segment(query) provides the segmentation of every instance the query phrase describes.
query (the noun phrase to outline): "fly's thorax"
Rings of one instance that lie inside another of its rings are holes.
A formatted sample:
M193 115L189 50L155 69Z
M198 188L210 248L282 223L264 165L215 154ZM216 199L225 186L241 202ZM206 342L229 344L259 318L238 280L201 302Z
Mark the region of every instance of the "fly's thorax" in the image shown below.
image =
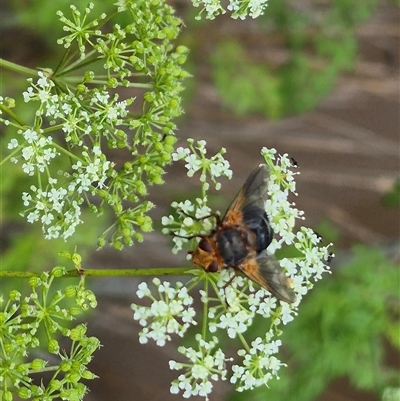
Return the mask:
M232 228L228 227L220 230L216 233L216 243L220 254L225 265L234 267L241 263L245 259L251 256L255 255L255 251L257 244L257 239L255 234L252 230L242 226L236 226Z

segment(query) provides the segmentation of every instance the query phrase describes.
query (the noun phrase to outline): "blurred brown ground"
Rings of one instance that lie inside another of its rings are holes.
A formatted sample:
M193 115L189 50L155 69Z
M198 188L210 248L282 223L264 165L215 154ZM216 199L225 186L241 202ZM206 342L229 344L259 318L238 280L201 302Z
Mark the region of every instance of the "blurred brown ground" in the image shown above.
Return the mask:
M342 247L358 242L373 244L400 237L400 221L398 211L381 206L380 199L392 186L399 173L399 21L399 10L387 3L380 6L373 19L359 28L360 52L355 72L341 77L335 90L315 111L271 123L260 117L236 118L221 106L220 100L212 85L206 60L199 66L200 76L195 79L200 81L184 120L179 123L179 135L184 145L184 138L206 139L210 153L225 147L234 172L233 182L225 182L220 193L226 195L227 206L243 181L254 166L261 162L260 150L262 146L275 147L281 153L288 153L298 161L301 173L297 180L299 197L295 200L299 208L305 211L308 225L312 227L323 219L329 219L342 233ZM90 383L91 391L87 397L88 401L175 401L183 398L169 393L170 382L177 374L168 370L168 360L178 357L174 345L161 348L151 345L139 345L137 332L141 329L133 320L129 305L133 301L138 282L133 279L109 279L92 283L98 295L99 306L89 321L90 332L98 337L103 345L89 367L101 378ZM95 253L87 266L99 268L116 268L180 266L186 263L184 254L172 255L166 238L156 231L146 236L146 241L120 253L108 248ZM166 186L153 189L150 198L158 205L153 214L156 219L167 213L169 205L176 193L186 192L190 198L194 183L186 178L182 166L173 166L166 177ZM376 397L364 392L354 391L345 379L334 382L317 401L377 401ZM225 383L218 383L210 401L222 401L229 388ZM234 23L225 18L221 29L232 29Z

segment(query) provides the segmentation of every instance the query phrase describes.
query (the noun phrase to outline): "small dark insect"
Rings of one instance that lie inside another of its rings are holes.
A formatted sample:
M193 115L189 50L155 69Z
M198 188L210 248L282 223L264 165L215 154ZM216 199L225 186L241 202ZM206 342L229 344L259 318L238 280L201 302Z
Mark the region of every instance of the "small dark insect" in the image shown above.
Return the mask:
M298 166L298 164L296 160L292 157L290 157L290 160L292 164L292 166L297 168Z
M270 245L274 234L265 211L264 206L267 196L267 189L269 174L269 170L266 165L262 165L251 173L224 216L222 220L216 215L217 222L216 227L209 236L202 236L196 248L192 253L192 262L211 273L230 267L246 276L267 290L278 299L292 304L296 299L291 280L286 276L278 262L273 256L267 255L266 249Z
M322 242L323 241L323 237L316 231L314 229L314 234L317 236L318 240L318 242Z

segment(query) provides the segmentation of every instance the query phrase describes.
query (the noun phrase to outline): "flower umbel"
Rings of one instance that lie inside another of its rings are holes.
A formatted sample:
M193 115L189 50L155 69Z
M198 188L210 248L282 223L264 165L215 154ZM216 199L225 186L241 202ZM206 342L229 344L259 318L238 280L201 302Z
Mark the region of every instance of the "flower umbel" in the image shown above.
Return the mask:
M153 296L150 290L145 282L141 283L137 292L139 298L147 297L153 301L150 307L133 304L131 306L134 311L134 319L138 321L144 328L139 334L139 340L142 344L147 343L149 339L153 339L158 346L164 346L166 342L171 340L171 334L177 334L182 338L190 325L195 325L198 323L194 320L195 310L191 305L193 304L193 299L188 293L187 288L182 285L179 281L174 289L169 282L162 282L156 278L152 282L158 291L158 299ZM150 325L147 321L151 321Z
M176 393L183 391L183 396L202 395L207 399L212 389L212 380L229 376L237 391L243 391L267 384L272 378L277 377L280 367L284 365L277 354L282 341L279 338L285 325L289 324L297 315L297 308L303 297L313 286L314 282L322 278L322 273L328 271L329 246L321 246L321 240L311 229L304 227L295 230L295 221L304 220L304 213L295 207L295 203L288 200L289 195L296 195L294 177L299 173L291 171L295 168L286 154L281 156L276 154L276 150L263 148L262 154L268 167L269 174L267 187L268 199L264 205L268 220L276 234L267 249L268 255L263 256L277 264L289 280L296 295L294 303L288 303L271 296L271 293L244 275L237 275L234 269L228 267L215 273L210 273L200 267L191 271L195 277L187 284L188 289L194 291L199 283L203 283L203 287L199 291L200 299L203 304L201 329L197 335L198 349L179 347L180 352L188 359L187 363L174 361L170 363L170 369L183 369L185 373L172 383L171 392ZM207 164L205 175L201 174L202 197L193 202L189 200L172 203L178 217L172 215L163 217L162 222L166 228L162 231L176 234L173 251L180 249L185 242L193 241L192 247L198 246L196 238L208 238L217 242L213 235L217 221L210 213L207 203L209 186L205 185L207 175L211 173L210 160L204 161L205 143L201 143L193 150L193 141L189 141L189 148L178 148L173 157L177 160L184 160L190 176ZM238 339L243 346L237 353L238 359L231 368L225 364L229 359L221 349L211 355L207 350L215 348L217 343L215 338L219 336ZM256 319L264 319L265 335L252 338L248 330ZM275 250L289 246L298 252L277 262L272 254ZM150 292L146 286L147 297L152 298ZM154 314L151 319L158 319Z
M208 159L206 156L206 140L201 140L196 142L192 139L188 139L189 148L179 147L172 155L173 161L184 160L186 163L185 167L188 169L187 176L192 177L197 171L201 171L200 180L203 192L208 190L209 186L207 180L207 176L209 176L210 180L214 183L217 190L221 189L221 184L216 180L220 177L223 176L230 179L232 177L232 173L229 162L222 156L226 151L224 147L216 154Z
M232 374L230 381L236 385L236 390L240 392L246 390L263 385L267 385L269 380L274 376L278 377L277 373L281 366L284 365L275 355L278 351L282 341L278 340L273 340L275 334L271 333L267 333L264 338L259 337L252 341L250 348L247 350L242 349L238 351L238 355L243 357L243 365L232 365Z
M149 186L162 184L165 166L171 162L176 139L174 119L182 113L179 94L182 90L182 80L189 75L180 67L186 60L187 48L172 45L179 33L181 22L174 14L173 9L163 1L156 2L126 0L115 5L115 13L124 13L122 26L103 14L96 17L93 2L82 11L72 5L70 18L60 11L58 15L67 35L57 41L65 47L65 54L56 70L46 69L39 70L37 79L28 79L29 85L22 97L31 109L31 121L25 122L10 110L15 105L8 99L0 99L3 111L0 120L16 133L7 146L11 154L6 158L17 164L20 160L23 173L32 177L34 187L23 193L24 213L29 223L41 222L45 238L69 238L85 217L82 209L87 205L90 212L100 216L107 208L115 214L114 223L99 236L98 246L103 246L107 240L117 249L143 239L142 232L152 231L152 221L148 213L153 204L143 199L147 194ZM118 166L110 159L116 149L126 149ZM139 102L141 112L132 112L134 102ZM119 93L121 87L130 89Z
M229 4L226 8L228 11L232 12L232 18L237 18L244 19L248 16L254 19L263 14L265 8L266 8L268 0L229 0ZM196 19L201 19L202 14L205 13L205 17L208 19L213 19L217 16L226 12L225 8L222 6L220 0L192 0L192 4L196 7L200 7L201 9Z
M2 384L3 399L13 399L12 394L18 394L21 399L67 399L82 400L87 391L87 386L81 381L97 377L86 368L92 358L93 353L101 346L97 337L87 337L86 332L86 325L80 324L71 327L70 322L87 310L96 307L97 301L92 291L85 289L82 279L78 285L70 284L63 290L53 291L52 285L55 278L60 277L66 274L66 269L62 267L56 267L50 272L43 272L40 277L32 277L29 281L31 292L28 296L24 297L16 290L11 291L7 300L0 298L1 318L0 342L1 356L0 380ZM46 350L53 356L42 359L43 351L40 358L32 358L32 354L39 348ZM52 370L51 380L40 380L40 375ZM60 337L64 337L62 349L59 344Z
M216 381L220 379L226 380L227 371L225 366L226 360L224 353L220 348L216 348L218 341L217 337L213 337L209 342L205 341L199 333L195 337L198 346L197 350L191 347L188 348L183 346L179 347L178 351L188 359L190 363L181 363L171 360L169 363L171 370L179 370L184 369L187 373L179 375L178 379L173 381L170 389L171 393L176 394L183 390L183 397L186 398L197 395L205 397L208 401L208 396L212 390L212 385L211 380Z

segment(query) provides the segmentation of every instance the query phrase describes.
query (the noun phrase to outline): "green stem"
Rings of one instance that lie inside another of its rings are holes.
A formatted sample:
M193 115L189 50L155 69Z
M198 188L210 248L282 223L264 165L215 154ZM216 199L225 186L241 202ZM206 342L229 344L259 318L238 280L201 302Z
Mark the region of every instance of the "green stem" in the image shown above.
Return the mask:
M79 157L70 152L66 149L60 145L53 141L51 144L53 146L59 150L61 152L67 155L71 158L75 160L82 161Z
M28 75L37 77L38 73L38 71L37 70L28 68L11 62L0 58L0 67L2 67L10 70L16 72Z
M151 83L129 83L129 85L127 86L120 84L117 86L127 88L125 87L134 88L145 88L145 89L149 88L153 88L153 84ZM65 77L63 80L64 83L74 84L77 83L81 83L82 81L82 77L78 77L72 76L74 77ZM87 83L92 84L105 85L107 84L107 80L98 79L94 79Z
M186 275L188 271L193 268L187 267L173 267L171 268L154 268L132 269L81 269L79 272L77 269L69 270L60 278L83 277L81 276L90 277L114 277L137 276L151 276L174 275ZM23 278L40 277L43 272L19 271L0 271L0 278L6 277L11 278Z
M250 348L247 342L242 334L243 333L238 333L237 335L245 349L247 353L250 353Z
M80 59L80 58L68 66L68 69L66 69L57 73L57 77L61 77L66 75L74 71L84 67L98 61L98 59L96 56L96 52L93 50L91 51L85 55L85 59ZM92 56L93 54L93 58L89 58Z
M14 120L22 127L27 125L24 121L19 118L12 110L3 104L0 104L0 110L7 114L9 116Z
M29 371L29 374L35 374L39 373L50 372L57 371L59 368L59 366L47 366L49 367L45 367L39 370Z
M11 158L20 151L20 148L18 147L0 161L0 166L4 165L2 164L4 163Z
M207 330L208 326L208 298L205 303L204 301L203 315L202 328L202 338L205 339L206 339ZM206 279L204 282L204 290L208 297L208 293L209 281Z

